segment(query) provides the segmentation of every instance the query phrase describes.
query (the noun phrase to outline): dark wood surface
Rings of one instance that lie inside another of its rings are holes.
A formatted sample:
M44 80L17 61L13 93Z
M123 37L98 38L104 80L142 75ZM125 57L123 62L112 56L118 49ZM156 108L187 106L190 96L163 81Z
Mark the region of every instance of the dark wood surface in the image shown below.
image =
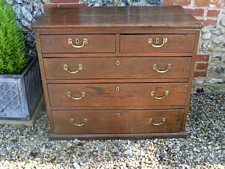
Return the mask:
M121 35L120 38L120 52L123 53L135 53L133 54L140 53L168 53L173 52L177 53L184 52L193 52L195 35L193 34L145 34L143 35ZM157 48L152 46L153 44L157 45L156 41L157 37L159 40L158 44L163 46ZM163 44L163 38L166 38L167 40L168 41ZM148 44L150 38L153 42L150 44L149 42Z
M61 8L51 9L33 25L36 35L36 41L46 105L48 113L50 138L125 138L130 137L137 138L175 136L186 136L185 127L187 114L189 109L189 105L195 56L197 51L199 35L201 24L194 17L184 14L184 10L180 7L147 7L107 8L101 8L65 9Z
M171 111L165 110L156 111L148 110L75 110L73 111L53 111L55 126L54 132L61 134L108 134L106 133L112 134L116 134L123 133L127 134L136 133L148 133L152 132L155 133L164 132L162 133L171 132L177 132L182 129L183 113L181 110L175 110Z
M43 45L42 50L43 53L100 53L98 52L105 53L114 53L115 51L115 35L42 35L41 38L41 44ZM84 38L88 38L88 44L86 45L82 48L74 48L72 45L68 44L68 38L77 39L82 43Z
M49 28L56 27L60 28L65 27L118 27L125 27L129 26L136 27L156 27L191 28L200 28L201 26L200 22L195 19L191 16L185 14L182 8L178 6L162 7L156 7L119 7L115 8L111 7L79 8L80 9L68 8L54 8L47 10L44 16L39 19L33 26L35 28Z
M44 63L46 72L46 78L54 80L68 80L97 79L158 79L158 81L162 80L166 78L175 81L178 79L186 78L188 81L189 77L191 68L191 57L132 57L128 58L124 57L111 58L113 57L97 58L94 57L90 58L83 58L82 56L78 58L52 58L44 59ZM64 65L68 65L68 71L64 70ZM82 69L79 71L79 65L82 65ZM70 72L78 71L76 74Z
M77 107L106 108L110 107L119 108L144 109L148 108L159 108L165 106L185 106L187 95L188 84L178 83L117 83L112 84L49 84L48 88L51 106L56 107ZM67 92L71 92L71 96L67 96ZM82 98L82 92L85 92L84 96ZM154 92L154 96L151 96L151 92ZM75 100L72 98L80 98L79 100ZM168 95L166 93L168 90Z

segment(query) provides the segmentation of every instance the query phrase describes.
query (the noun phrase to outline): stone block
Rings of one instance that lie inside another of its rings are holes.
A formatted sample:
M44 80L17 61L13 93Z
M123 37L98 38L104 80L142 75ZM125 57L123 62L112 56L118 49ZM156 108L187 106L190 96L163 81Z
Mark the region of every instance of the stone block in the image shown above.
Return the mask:
M8 74L10 75L2 74L0 76L0 119L13 119L26 120L30 120L36 107L40 100L42 96L42 89L40 77L39 67L38 63L36 59L32 59L29 63L24 71L20 74Z

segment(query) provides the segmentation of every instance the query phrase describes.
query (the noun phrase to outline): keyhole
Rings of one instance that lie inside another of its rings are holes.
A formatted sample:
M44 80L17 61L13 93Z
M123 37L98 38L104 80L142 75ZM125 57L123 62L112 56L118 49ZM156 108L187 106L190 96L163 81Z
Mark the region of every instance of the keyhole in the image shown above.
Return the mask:
M118 86L115 88L116 92L119 92L120 91L120 87Z
M155 40L157 45L158 43L159 45L160 39L160 38L156 38Z

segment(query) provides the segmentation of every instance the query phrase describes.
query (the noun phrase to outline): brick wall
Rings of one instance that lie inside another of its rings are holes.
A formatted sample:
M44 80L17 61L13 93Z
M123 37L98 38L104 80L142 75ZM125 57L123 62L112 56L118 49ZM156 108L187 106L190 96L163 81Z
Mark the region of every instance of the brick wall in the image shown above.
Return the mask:
M202 22L205 26L208 25L212 25L216 24L217 18L218 15L221 9L225 7L225 3L224 0L164 0L163 3L163 5L180 5L184 7L186 12L186 13L190 14L194 16Z

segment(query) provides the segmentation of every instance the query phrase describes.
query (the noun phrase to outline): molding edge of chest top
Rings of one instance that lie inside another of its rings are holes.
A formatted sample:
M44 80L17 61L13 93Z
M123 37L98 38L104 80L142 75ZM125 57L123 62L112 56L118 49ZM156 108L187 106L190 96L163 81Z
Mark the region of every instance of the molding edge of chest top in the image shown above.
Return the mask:
M184 13L184 9L178 6L171 7L115 7L77 8L51 8L32 25L36 35L36 42L48 117L50 138L134 138L167 137L186 136L185 128L191 93L194 61L198 46L198 42L201 26L200 22L193 17Z

